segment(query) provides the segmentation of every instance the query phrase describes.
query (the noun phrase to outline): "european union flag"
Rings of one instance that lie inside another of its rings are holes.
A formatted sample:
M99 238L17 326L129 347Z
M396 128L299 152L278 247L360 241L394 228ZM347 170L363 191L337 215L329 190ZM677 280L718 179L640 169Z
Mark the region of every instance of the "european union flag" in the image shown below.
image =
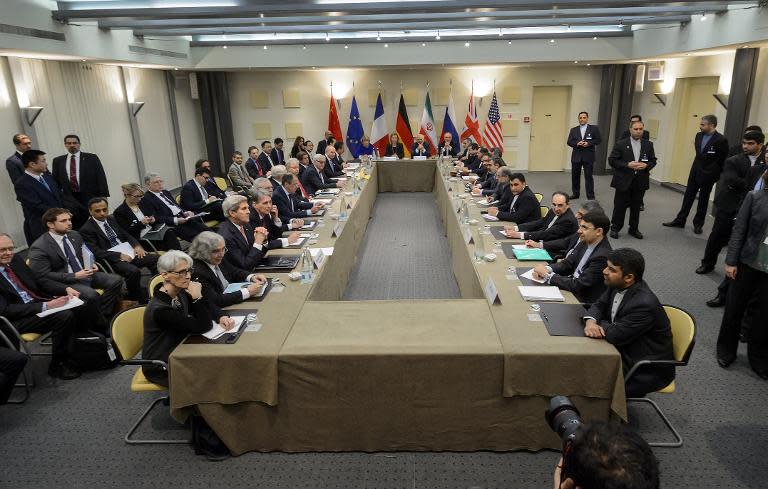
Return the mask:
M355 96L353 96L350 113L350 117L346 139L346 144L347 148L353 156L354 158L358 158L360 152L361 142L364 132Z

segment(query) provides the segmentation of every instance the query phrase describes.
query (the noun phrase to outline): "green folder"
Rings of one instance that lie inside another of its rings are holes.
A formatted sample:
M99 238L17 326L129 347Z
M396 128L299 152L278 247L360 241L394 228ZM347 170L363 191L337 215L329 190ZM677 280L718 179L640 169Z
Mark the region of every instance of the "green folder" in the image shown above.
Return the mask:
M535 248L527 248L525 249L513 249L516 259L520 261L550 261L553 259L550 255L545 249Z

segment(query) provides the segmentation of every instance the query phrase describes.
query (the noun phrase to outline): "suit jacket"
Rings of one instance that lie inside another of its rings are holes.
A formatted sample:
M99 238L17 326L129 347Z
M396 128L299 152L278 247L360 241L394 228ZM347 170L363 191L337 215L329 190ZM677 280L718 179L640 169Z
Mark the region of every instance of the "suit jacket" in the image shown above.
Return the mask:
M631 136L629 129L625 129L617 140L629 139ZM650 135L648 130L643 130L643 132L641 138L643 140L650 140Z
M674 360L671 328L669 320L660 302L644 281L639 281L627 289L622 299L613 321L611 321L611 309L617 289L606 289L596 302L592 305L584 317L592 317L605 330L605 339L616 347L621 355L625 373L636 363L641 360ZM674 379L674 366L656 366L638 371L640 375L659 381L659 385L666 385Z
M211 303L222 308L243 302L241 291L224 293L224 288L221 282L207 263L199 259L195 259L193 280L201 283L202 287L202 294ZM235 267L225 260L218 266L227 281L231 283L241 282L245 282L250 272Z
M751 162L748 156L742 152L741 154L729 157L725 160L724 167L717 185L717 189L714 200L717 210L735 214L737 213L747 192L754 188L754 181L750 187L749 182L754 173L759 171L760 164L755 165L756 169L753 171Z
M648 165L644 170L633 170L626 165L630 162L636 160L629 139L623 139L616 142L614 147L608 159L610 165L614 170L611 185L618 191L627 191L634 182L641 189L646 191L649 187L649 176L650 172L656 165L657 160L655 154L652 141L641 139L640 143L639 161Z
M288 223L281 220L279 221L283 224L279 225L272 219L271 213L263 217L258 214L258 212L251 208L250 221L252 228L262 227L266 228L269 234L266 242L264 243L267 249L277 249L282 247L282 241L279 240L283 232L288 230Z
M584 242L579 242L570 254L560 261L552 265L552 271L556 274L550 279L550 284L573 293L580 302L591 303L597 300L605 289L602 270L606 267L608 256L612 248L606 236L597 245L583 267L581 273L578 278L572 277L588 247Z
M391 156L395 155L402 160L405 156L403 144L399 141L394 149L390 143L387 144L386 149L385 156Z
M498 186L498 182L495 174L489 174L483 181L480 185L481 187L481 193L483 196L492 195L496 192Z
M28 254L29 266L36 276L39 284L47 292L51 292L60 288L62 284L72 285L79 282L74 273L68 273L68 262L63 252L50 234L46 232L41 236L30 246ZM85 239L76 231L70 231L67 236L73 246L75 254L81 265L83 264L82 249Z
M244 187L249 188L253 185L253 181L245 167L234 162L229 166L228 175L231 181L233 186L238 187Z
M302 183L307 193L314 195L317 191L321 189L336 188L336 184L334 181L330 181L324 172L319 172L314 165L309 165L303 175Z
M721 134L715 131L705 147L702 149L703 132L697 133L694 140L695 150L695 157L693 162L691 171L697 184L701 185L708 184L714 184L719 178L729 151L727 139Z
M268 250L266 246L259 248L254 246L253 228L248 223L244 227L245 237L231 220L228 219L219 224L217 231L220 236L224 239L227 251L223 259L234 267L241 270L251 271L262 261Z
M108 251L112 246L108 238L99 225L93 218L89 218L79 230L79 232L97 259L104 260L110 263L115 263L120 261L120 253ZM120 241L129 243L133 248L139 244L138 240L132 236L120 226L112 216L108 216L106 221L115 232Z
M429 142L425 140L423 143L424 150L417 150L419 144L415 142L412 146L411 151L412 156L429 156L432 151Z
M514 222L519 225L539 219L540 215L539 203L531 189L527 185L524 189L517 197L516 202L508 184L507 186L509 202L503 208L501 201L498 206L499 212L497 217L501 220ZM514 201L514 206L511 205Z
M205 188L209 195L217 197L223 200L227 197L226 192L220 188L213 178L211 178L206 181Z
M564 214L558 217L556 221L548 228L549 225L556 216L552 209L549 210L545 217L540 219L519 225L517 230L525 232L525 238L530 239L535 241L556 239L571 235L576 232L578 228L578 224L575 216L569 207Z
M195 180L191 180L183 184L180 195L180 205L184 210L195 211L201 210L208 203L204 200ZM205 192L208 192L207 187Z
M580 240L577 232L562 238L546 241L548 240L543 240L543 249L547 250L553 258L564 257L573 252L574 248L579 244Z
M325 150L327 146L328 142L324 139L322 139L318 141L318 142L315 153L318 154L325 154Z
M289 222L290 219L307 217L307 210L312 208L312 204L308 202L303 202L297 197L295 193L288 195L284 187L280 186L273 191L272 198L272 203L277 206L280 219L285 222Z
M273 148L270 154L272 161L275 165L285 164L284 150L280 150L275 147L276 148Z
M577 146L578 142L582 141L580 126L576 126L570 129L567 141L567 145L573 148L571 158L571 162L594 162L595 158L595 146L601 144L601 137L599 129L596 125L587 124L583 141L584 140L591 144L586 147Z
M13 286L0 273L0 314L11 321L28 317L38 313L42 312L42 301L34 301L29 303L25 303L18 294ZM19 255L15 255L10 262L10 267L14 273L26 288L37 295L48 300L48 293L46 293L38 282L32 270L25 264L23 259ZM54 289L48 292L58 296L66 295L66 285L58 283Z
M180 214L174 215L171 210L161 199L151 192L147 191L139 202L139 208L145 216L153 216L156 223L163 223L168 226L175 226L174 217L184 217ZM175 203L175 199L169 191L163 190L161 193L167 197L170 201ZM181 209L181 205L177 207Z
M334 159L327 159L326 164L324 168L324 174L326 179L345 176L342 170L342 164L341 160L338 156Z
M759 248L764 239L768 224L768 190L748 191L737 215L736 221L732 231L725 260L726 265L737 266L740 262L749 263L757 258Z
M63 206L62 196L58 186L49 173L42 173L43 178L50 188L50 191L40 182L25 172L16 181L14 186L17 199L21 204L24 216L28 226L32 240L36 239L41 235L46 232L46 228L42 222L42 216L48 209Z
M460 143L453 141L451 143L451 148L448 152L449 155L455 157L459 154L459 147ZM444 155L444 150L445 142L441 141L438 146L438 155Z
M113 212L112 216L120 228L122 229L132 236L135 240L139 240L141 235L141 231L145 228L144 224L138 220L136 216L124 201Z
M70 199L75 200L85 207L83 208L87 213L87 204L90 199L94 197L109 197L110 195L104 168L99 158L96 154L80 152L79 183L79 194L75 195L72 191L69 179L69 160L70 154L61 155L54 158L52 166L53 169L52 174L63 193L63 200L66 201Z
M6 159L6 167L12 184L14 184L18 178L25 173L25 169L21 157L18 152L14 152L13 154Z
M271 156L270 156L263 152L261 152L257 159L259 165L264 175L261 176L266 176L267 172L271 171L273 164L277 164L275 160L271 160Z
M267 171L262 171L261 165L258 161L251 158L249 158L245 161L244 165L247 172L250 177L255 180L257 178L265 175Z

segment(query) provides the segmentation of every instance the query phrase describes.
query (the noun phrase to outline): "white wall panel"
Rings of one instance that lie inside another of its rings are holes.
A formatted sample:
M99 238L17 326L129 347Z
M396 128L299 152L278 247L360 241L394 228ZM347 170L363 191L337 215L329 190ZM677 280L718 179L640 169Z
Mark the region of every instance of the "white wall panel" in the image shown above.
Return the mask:
M15 151L12 139L13 134L21 132L20 115L16 104L12 86L10 72L6 58L0 57L0 146L3 161ZM24 245L25 242L22 229L23 217L20 206L15 199L15 193L4 166L0 174L0 232L11 235L16 245Z
M199 100L192 100L188 82L185 82L179 87L175 89L175 96L177 108L182 146L183 158L186 172L185 180L191 179L194 173L194 164L197 159L207 157L207 153L205 145L204 134L202 126L202 118Z

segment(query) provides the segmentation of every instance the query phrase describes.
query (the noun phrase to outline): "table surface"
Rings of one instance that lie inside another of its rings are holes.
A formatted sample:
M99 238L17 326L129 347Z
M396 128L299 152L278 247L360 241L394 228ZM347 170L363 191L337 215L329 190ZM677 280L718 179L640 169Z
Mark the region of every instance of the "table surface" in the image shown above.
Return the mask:
M482 218L476 200L464 192L462 180L444 178L435 160L378 161L358 196L344 195L354 187L351 178L315 231L319 238L312 247L335 247L311 285L288 281L287 274L266 274L281 279L286 288L281 292L270 292L262 302L248 301L230 308L235 315L238 309L257 309L262 328L257 332L245 332L234 345L181 344L170 357L171 412L181 420L197 406L236 454L253 449L309 450L314 449L474 449L476 444L404 443L369 443L339 438L338 445L316 445L294 436L298 423L291 428L276 426L272 438L263 434L264 426L251 432L229 418L234 407L272 410L271 416L301 417L297 400L303 395L321 397L316 393L304 393L302 383L315 378L325 393L344 390L347 395L370 396L363 388L337 376L325 377L354 356L363 370L367 362L384 362L382 369L397 371L403 362L423 361L424 378L433 378L430 366L451 370L458 358L466 362L487 362L488 378L473 391L468 379L464 398L488 397L488 390L497 392L495 402L517 402L521 409L535 396L534 412L549 395L568 395L579 399L603 401L605 407L591 411L595 418L626 417L621 360L614 347L600 339L549 336L543 322L529 319L531 309L516 290L521 282L508 278L508 266L532 266L504 258L497 240L488 231ZM463 298L457 300L341 301L376 195L380 191L433 191L443 220L452 255L452 266ZM495 262L474 262L474 245L464 242L466 229L498 256ZM552 447L553 439L547 434L545 440L521 440L506 448L503 441L487 443L478 448L499 449ZM498 290L500 304L489 304L482 291L490 279ZM473 225L464 225L456 210L466 199ZM391 383L392 379L376 371L358 382ZM336 221L342 198L351 208L346 222ZM269 251L275 254L296 254L296 249ZM571 294L564 293L568 302L576 302ZM431 397L443 395L435 390ZM332 424L334 419L321 418Z

